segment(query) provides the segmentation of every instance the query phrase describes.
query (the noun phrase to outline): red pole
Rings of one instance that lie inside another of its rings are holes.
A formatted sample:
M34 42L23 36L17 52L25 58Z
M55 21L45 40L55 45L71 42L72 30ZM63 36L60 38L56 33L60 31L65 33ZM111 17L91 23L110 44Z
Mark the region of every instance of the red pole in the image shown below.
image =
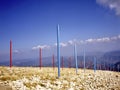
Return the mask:
M100 70L102 70L102 65L100 63Z
M100 64L98 64L98 67L100 71Z
M12 66L12 41L10 39L10 69Z
M62 70L63 70L64 65L64 61L63 60L64 60L62 56Z
M54 69L54 53L53 55L52 63L53 65L53 71Z
M71 68L71 56L69 59L69 68Z
M82 61L80 59L80 68L82 68Z
M80 59L80 68L82 68L82 61Z
M40 47L40 53L39 51L40 59L40 70L42 66L42 49Z

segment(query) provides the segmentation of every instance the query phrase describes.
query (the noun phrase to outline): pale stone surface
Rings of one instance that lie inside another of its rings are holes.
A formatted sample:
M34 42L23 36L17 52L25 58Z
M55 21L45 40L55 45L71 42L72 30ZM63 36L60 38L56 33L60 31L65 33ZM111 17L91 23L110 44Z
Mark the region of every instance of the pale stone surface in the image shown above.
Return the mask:
M14 67L11 69L8 68L10 67L0 67L1 72L0 75L0 85L3 85L4 87L8 87L8 85L12 87L13 89L14 90L120 90L120 72L102 71L96 71L96 73L95 74L93 70L87 70L87 68L85 73L84 74L82 69L80 69L78 71L78 75L75 74L75 69L71 68L72 69L64 68L64 70L61 70L61 77L59 78L57 78L57 67L53 72L53 69L51 68L43 68L40 70L39 68L31 67ZM2 90L1 87L0 90Z

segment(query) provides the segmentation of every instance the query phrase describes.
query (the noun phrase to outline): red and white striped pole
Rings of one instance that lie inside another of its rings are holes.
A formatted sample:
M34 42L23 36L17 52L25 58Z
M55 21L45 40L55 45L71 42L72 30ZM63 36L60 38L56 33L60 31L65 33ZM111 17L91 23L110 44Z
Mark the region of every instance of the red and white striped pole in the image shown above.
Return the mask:
M10 39L10 69L12 66L12 41Z
M41 47L39 51L40 59L40 70L42 66L42 50Z
M54 63L54 53L52 59L53 71L55 66Z

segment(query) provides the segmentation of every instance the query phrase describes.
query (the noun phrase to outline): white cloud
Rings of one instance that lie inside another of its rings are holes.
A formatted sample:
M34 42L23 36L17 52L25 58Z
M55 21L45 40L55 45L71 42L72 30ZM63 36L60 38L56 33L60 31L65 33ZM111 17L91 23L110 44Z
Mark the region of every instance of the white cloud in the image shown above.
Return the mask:
M111 37L111 40L117 40L117 36L113 36L115 37Z
M79 40L81 41L77 40L69 40L69 41L65 43L64 41L64 43L60 43L60 46L65 47L69 45L74 45L74 43L79 44L77 45L83 44L92 43L96 43L100 42L98 43L105 42L109 42L115 40L119 40L120 39L120 35L117 36L109 37L96 38L92 39L92 38L85 40ZM56 42L55 47L57 44Z
M60 45L61 47L65 47L69 44L61 42ZM53 44L56 46L57 46L57 43Z
M120 0L96 0L97 4L98 2L99 4L109 8L112 10L114 10L116 13L116 15L120 15Z
M78 44L84 44L85 43L84 40L81 40L76 43Z
M118 35L119 40L120 39L120 35Z
M67 43L60 43L61 48L62 47L66 47L67 45Z
M57 46L57 43L55 43L54 46Z
M45 49L49 49L51 47L48 45L39 45L34 47L33 46L32 50L36 50L40 48Z
M92 43L101 43L105 42L103 43L107 42L105 43L113 41L120 40L120 35L117 36L109 37L96 38L92 38L85 40L77 40L73 39L75 40L70 40L66 42L62 42L60 43L60 47L66 47L70 45L74 45L75 42L77 45ZM39 45L32 48L32 50L35 50L40 48L44 49L48 49L52 47L57 46L57 44L56 42L53 46L45 45ZM14 52L19 52L17 50Z
M102 42L109 42L115 40L119 40L120 39L120 35L117 36L109 37L98 38L94 39L91 38L83 41L82 39L79 43L80 44L93 43Z
M17 54L21 52L18 50L13 50L13 53Z
M95 40L98 42L102 42L102 38L99 38Z
M96 40L94 39L88 39L86 40L85 41L85 42L90 43L94 42Z
M74 43L71 39L70 41L69 39L68 44L72 45Z
M104 42L106 42L110 41L110 38L109 37L106 37L102 38L103 43Z
M113 40L119 40L120 39L120 35L116 36L114 36L109 39Z

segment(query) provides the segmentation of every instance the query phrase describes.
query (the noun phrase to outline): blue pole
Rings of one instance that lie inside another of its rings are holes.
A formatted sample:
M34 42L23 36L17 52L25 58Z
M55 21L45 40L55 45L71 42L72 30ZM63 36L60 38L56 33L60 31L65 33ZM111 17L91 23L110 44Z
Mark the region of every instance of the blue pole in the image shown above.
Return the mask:
M77 73L78 68L77 59L77 55L76 44L74 46L74 56L76 64L76 75Z
M60 76L60 44L59 41L60 43L59 37L60 39L59 30L59 24L57 27L57 55L58 67L58 79Z
M84 74L85 72L85 49L84 51Z
M96 72L96 57L94 57L94 72Z

